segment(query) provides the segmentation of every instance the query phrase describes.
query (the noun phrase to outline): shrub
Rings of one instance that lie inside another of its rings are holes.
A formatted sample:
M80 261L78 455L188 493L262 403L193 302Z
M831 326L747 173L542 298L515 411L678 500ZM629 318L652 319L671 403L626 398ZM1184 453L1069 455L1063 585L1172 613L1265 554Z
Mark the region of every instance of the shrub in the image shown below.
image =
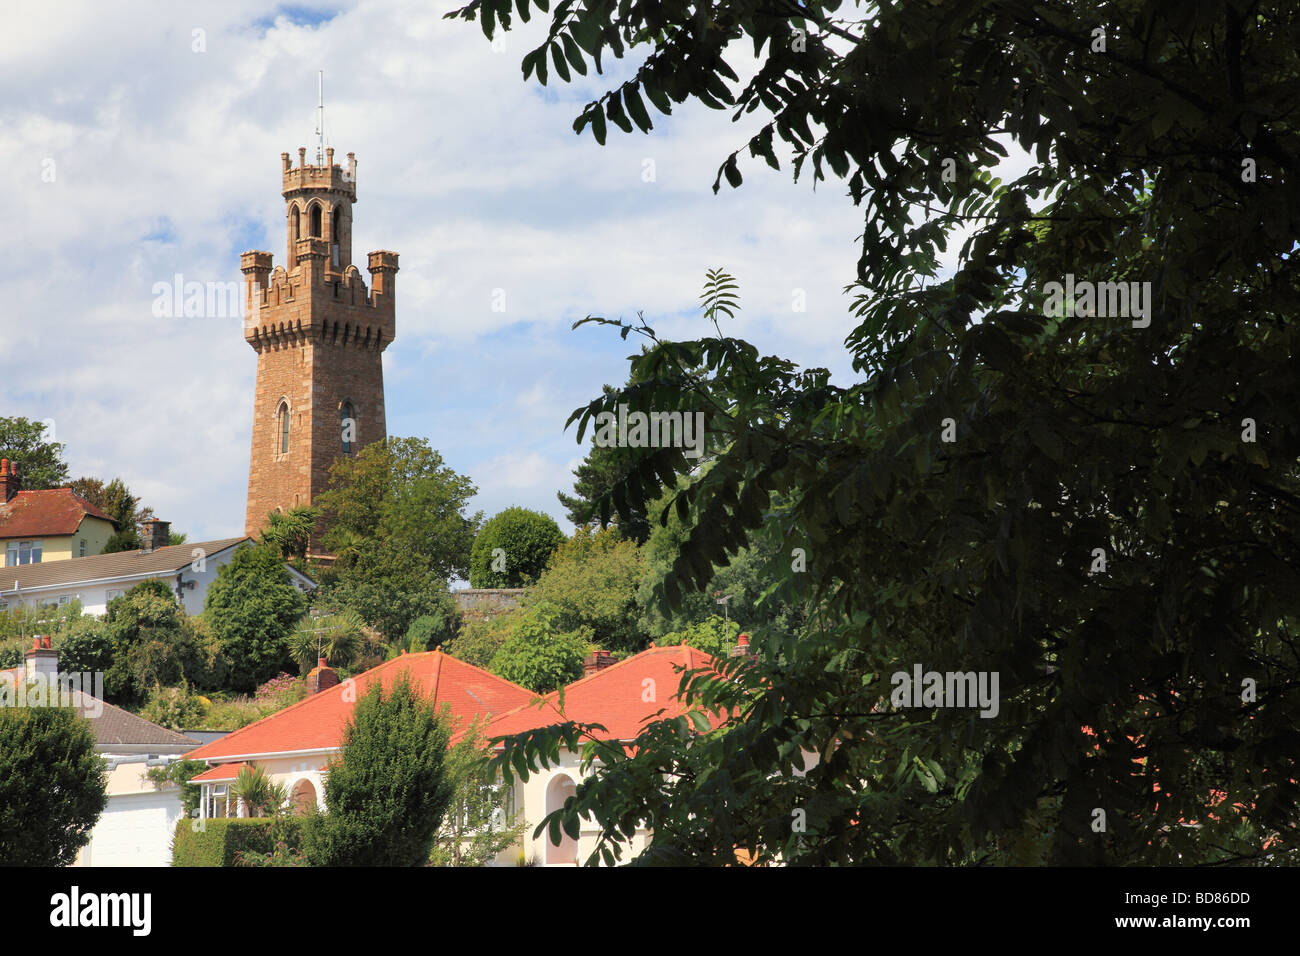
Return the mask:
M194 729L203 723L206 709L200 696L191 693L187 685L174 687L158 687L149 693L146 703L139 713L141 717L161 726L179 731L185 728Z
M517 622L523 614L523 610L514 610L503 614L478 617L467 621L455 637L444 646L445 652L475 666L486 669L490 668L492 660L501 647L509 638Z
M96 741L88 721L69 708L0 706L0 863L11 866L68 866L87 842L98 817L106 805L107 772L96 750Z
M443 773L450 733L428 700L419 695L404 675L399 675L386 690L379 681L358 701L346 730L339 759L332 763L325 784L327 813L305 817L304 850L312 866L423 866L429 861L436 833L451 798L452 784Z
M289 851L298 850L302 841L302 818L284 817L280 818L214 818L202 822L202 829L198 829L200 821L193 819L179 820L173 838L172 867L234 867L240 855L245 853L270 854L276 852L277 844L283 842Z
M306 608L305 599L293 584L280 554L267 545L239 548L228 564L221 567L208 592L204 613L219 648L229 663L228 685L237 690L250 690L278 673L291 662L288 635Z
M526 688L539 692L547 692L582 677L584 658L591 643L591 631L586 628L562 632L557 625L558 613L554 606L543 604L526 609L516 620L511 635L493 657L490 670L502 677Z
M475 588L514 588L534 583L546 568L554 552L566 539L554 520L545 514L520 507L510 507L487 521L475 539L470 559L470 583ZM503 554L495 554L498 548Z

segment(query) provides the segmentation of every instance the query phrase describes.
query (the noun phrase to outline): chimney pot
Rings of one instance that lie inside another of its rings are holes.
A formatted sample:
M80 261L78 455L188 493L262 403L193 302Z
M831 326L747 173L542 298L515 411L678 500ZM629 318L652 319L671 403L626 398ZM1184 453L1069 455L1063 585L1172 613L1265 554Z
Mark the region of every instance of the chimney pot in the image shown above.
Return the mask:
M28 679L39 676L54 676L58 674L58 653L51 648L49 637L36 636L33 640L33 646L25 655L25 674Z
M0 459L0 504L7 503L20 491L20 480L16 462L11 462L7 459Z

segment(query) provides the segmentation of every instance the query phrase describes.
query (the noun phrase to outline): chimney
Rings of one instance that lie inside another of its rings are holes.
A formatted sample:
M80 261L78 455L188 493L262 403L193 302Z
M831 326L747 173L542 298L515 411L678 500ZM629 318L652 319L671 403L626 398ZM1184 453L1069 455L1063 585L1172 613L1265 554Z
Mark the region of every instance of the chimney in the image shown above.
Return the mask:
M170 538L170 523L156 519L149 519L142 523L142 540L141 549L142 553L150 553L168 545Z
M748 656L751 652L749 644L749 635L746 633L741 633L738 637L738 642L736 646L730 650L729 656L735 657L744 656Z
M317 666L308 675L306 680L308 697L337 686L340 682L337 673L327 665L326 657L319 657Z
M0 503L7 503L20 491L20 482L17 472L16 463L11 465L8 459L0 459L0 494L4 498Z
M28 679L38 676L45 677L52 677L58 674L58 652L52 649L49 636L38 636L33 638L32 648L25 653L25 672Z
M615 659L612 653L601 650L588 655L583 662L584 677L589 676L615 663Z

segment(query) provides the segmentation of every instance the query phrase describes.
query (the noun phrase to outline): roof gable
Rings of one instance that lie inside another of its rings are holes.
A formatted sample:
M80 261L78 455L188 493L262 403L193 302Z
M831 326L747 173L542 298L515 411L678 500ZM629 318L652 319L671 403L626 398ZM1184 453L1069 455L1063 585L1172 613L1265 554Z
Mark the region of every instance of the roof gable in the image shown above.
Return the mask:
M85 517L91 517L107 521L116 529L118 524L113 518L68 488L20 491L9 501L0 505L0 539L31 538L72 535L76 533Z

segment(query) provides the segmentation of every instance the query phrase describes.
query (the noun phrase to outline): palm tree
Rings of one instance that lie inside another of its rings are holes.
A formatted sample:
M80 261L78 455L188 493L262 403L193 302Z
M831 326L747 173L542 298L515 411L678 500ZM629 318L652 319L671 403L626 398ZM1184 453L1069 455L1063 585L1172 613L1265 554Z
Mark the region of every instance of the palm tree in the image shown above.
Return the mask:
M292 558L305 559L312 533L320 516L320 510L309 506L294 508L287 512L271 512L261 535L262 541L279 549L283 557L287 560Z
M340 612L315 616L307 616L300 620L289 639L291 653L304 672L310 670L323 655L333 667L347 666L355 661L362 647L364 621L354 610L346 609Z
M232 794L243 801L251 817L271 816L278 812L287 802L287 792L284 786L271 781L263 768L252 765L247 765L240 770L232 789Z

